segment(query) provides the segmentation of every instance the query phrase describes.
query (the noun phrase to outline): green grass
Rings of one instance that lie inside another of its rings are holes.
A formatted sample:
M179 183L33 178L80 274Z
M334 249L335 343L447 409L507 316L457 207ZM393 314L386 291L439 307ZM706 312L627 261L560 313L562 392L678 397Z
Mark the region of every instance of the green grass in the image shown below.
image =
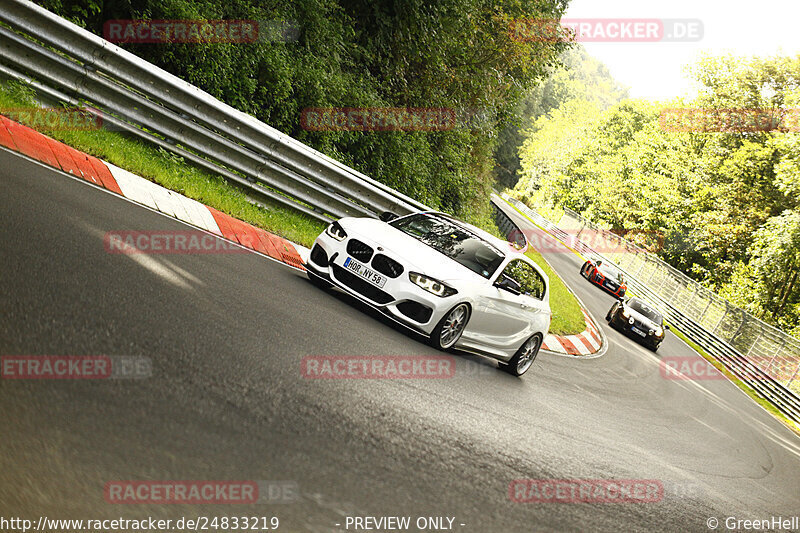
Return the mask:
M249 201L242 190L226 181L222 176L206 172L187 163L179 156L145 143L126 134L107 130L49 130L36 126L37 130L72 147L95 156L174 191L203 203L244 221L303 245L310 247L316 237L324 228L324 224L292 209L264 199L265 208L255 205ZM28 86L17 82L0 83L0 110L36 106L32 91Z
M181 157L150 145L123 133L104 130L50 130L36 126L37 130L77 149L95 156L174 191L194 199L244 221L303 245L310 246L325 225L289 208L265 200L266 208L255 205L248 200L242 190L226 181L223 177L204 171L186 163ZM550 302L553 313L551 333L562 335L579 333L585 329L584 320L577 301L542 256L535 252L528 252L529 256L543 268L551 279L551 291ZM32 90L26 85L16 82L0 83L0 110L37 106ZM497 230L489 224L488 229Z
M529 248L525 254L544 270L550 280L550 303L552 314L552 320L550 328L550 333L558 335L567 335L580 333L586 329L585 320L581 310L581 306L577 299L568 289L561 278L552 268L538 251Z

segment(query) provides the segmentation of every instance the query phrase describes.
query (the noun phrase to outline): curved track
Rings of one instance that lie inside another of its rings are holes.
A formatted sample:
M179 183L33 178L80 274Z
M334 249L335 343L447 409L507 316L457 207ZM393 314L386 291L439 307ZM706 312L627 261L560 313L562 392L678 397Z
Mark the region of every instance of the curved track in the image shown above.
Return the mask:
M417 355L438 353L343 295L319 291L299 273L253 254L132 256L105 253L102 237L107 230L188 229L182 224L3 150L0 156L0 304L0 353L5 354L102 354L147 356L153 361L153 377L144 380L88 381L0 380L0 425L2 432L0 503L4 516L80 518L278 515L284 531L339 531L347 515L455 516L455 531L486 532L663 530L706 531L707 517L762 518L800 514L800 448L796 437L727 381L688 382L662 379L657 357L693 353L673 336L654 354L608 329L609 349L603 357L585 361L543 354L522 380L497 371L491 361L459 355L454 378L434 380L309 380L301 378L300 361L306 355ZM301 489L298 503L268 506L111 505L103 499L106 481L127 480L295 480ZM521 478L655 479L663 482L666 494L658 504L520 504L508 500L509 482ZM614 300L578 277L579 259L566 251L547 258L599 319Z

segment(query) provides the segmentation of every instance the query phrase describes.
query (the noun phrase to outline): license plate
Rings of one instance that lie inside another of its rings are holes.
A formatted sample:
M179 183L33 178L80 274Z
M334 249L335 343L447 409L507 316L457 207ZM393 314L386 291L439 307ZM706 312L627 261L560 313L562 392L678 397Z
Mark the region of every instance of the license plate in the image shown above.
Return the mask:
M344 267L353 272L375 286L382 288L386 282L386 278L363 265L350 257L347 257L344 263Z
M646 333L642 331L635 327L632 327L631 330L635 333L643 337L647 336L646 335Z

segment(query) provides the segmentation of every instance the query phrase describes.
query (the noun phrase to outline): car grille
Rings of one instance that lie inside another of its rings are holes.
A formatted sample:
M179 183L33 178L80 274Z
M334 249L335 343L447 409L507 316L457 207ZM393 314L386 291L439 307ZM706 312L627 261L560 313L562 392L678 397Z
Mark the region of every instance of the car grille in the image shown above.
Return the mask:
M392 296L384 291L372 285L339 265L331 264L334 277L339 281L351 289L372 301L382 304L388 303L394 300Z
M372 262L372 267L379 272L391 278L397 278L403 273L404 269L402 265L396 261L382 254L376 254Z
M347 252L353 257L363 263L368 263L372 257L373 253L373 249L368 245L356 239L351 239L347 245Z
M316 264L323 267L327 267L329 263L327 254L323 248L318 244L316 244L311 251L310 256L311 261Z

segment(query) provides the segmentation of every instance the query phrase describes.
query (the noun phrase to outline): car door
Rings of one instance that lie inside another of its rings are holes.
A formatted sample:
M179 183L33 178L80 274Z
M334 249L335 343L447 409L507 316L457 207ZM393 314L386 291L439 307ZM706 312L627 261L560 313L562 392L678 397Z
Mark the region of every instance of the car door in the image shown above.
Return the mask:
M546 300L547 285L544 279L537 269L527 262L521 260L515 267L515 275L520 287L524 305L524 309L528 318L535 329L546 329L550 322L549 314L550 310L549 304Z
M541 280L541 286L544 287L544 282L535 270L522 260L516 259L509 262L496 279L494 284L488 285L479 308L470 321L471 336L492 347L500 349L520 345L528 336L533 316L540 307L531 295L525 294L536 284L530 278L532 272ZM523 292L516 294L497 286L496 282L505 276L519 284Z

